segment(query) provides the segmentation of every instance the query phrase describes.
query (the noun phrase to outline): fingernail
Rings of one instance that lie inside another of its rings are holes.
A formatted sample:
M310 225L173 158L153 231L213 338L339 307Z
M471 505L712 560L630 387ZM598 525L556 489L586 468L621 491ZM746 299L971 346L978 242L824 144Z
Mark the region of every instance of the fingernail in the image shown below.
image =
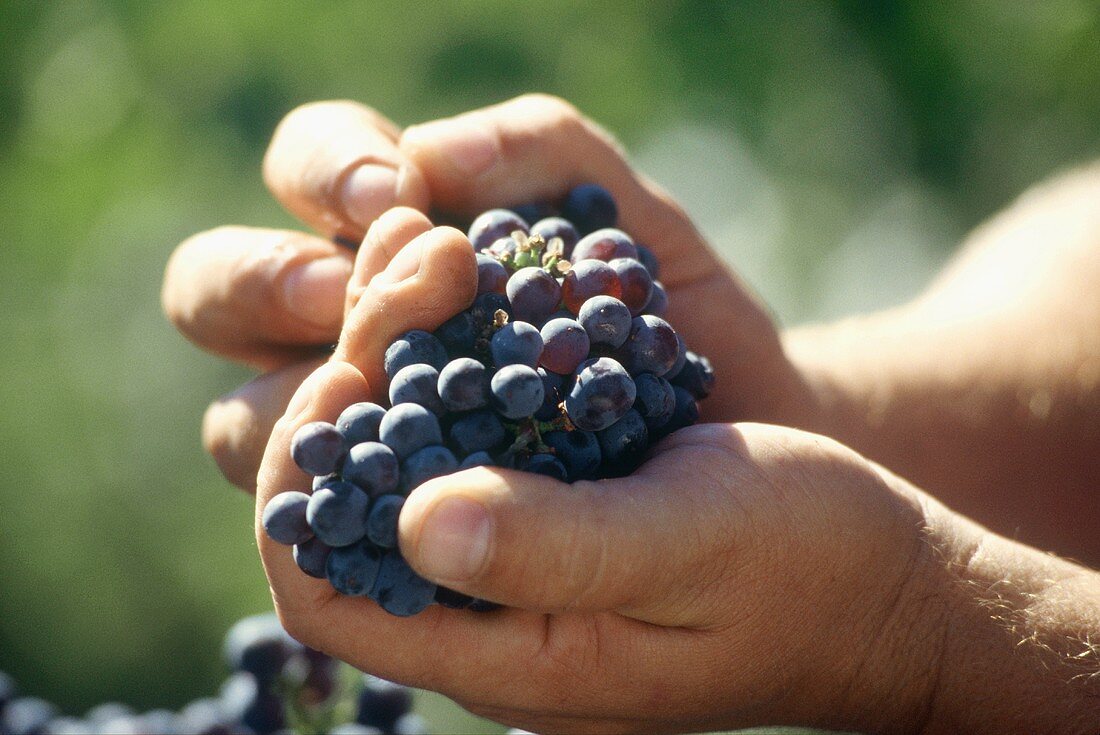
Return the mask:
M346 257L331 256L309 261L292 269L283 278L283 300L286 311L317 327L338 327L342 320L345 291L352 272L352 265Z
M431 578L441 581L461 581L470 579L482 569L488 555L491 531L491 520L486 510L481 504L465 498L455 496L444 499L435 506L423 522L418 543L419 559L424 572Z
M397 283L417 274L421 263L424 242L419 236L401 248L383 271L376 276L375 280L384 283Z
M398 180L398 173L394 168L376 164L365 164L360 166L345 179L340 194L340 201L347 216L360 226L366 228L379 216L394 205Z
M483 174L495 164L500 156L499 140L486 126L478 124L471 119L460 117L426 124L418 127L414 139L418 138L428 144L440 155L446 158L458 172L471 176Z

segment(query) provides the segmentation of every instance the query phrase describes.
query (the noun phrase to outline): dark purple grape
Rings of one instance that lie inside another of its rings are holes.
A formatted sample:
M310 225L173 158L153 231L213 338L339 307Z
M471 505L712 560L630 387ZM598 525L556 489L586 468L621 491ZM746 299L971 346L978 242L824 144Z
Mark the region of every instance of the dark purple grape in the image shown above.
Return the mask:
M628 258L637 259L637 250L631 238L625 233L620 230L612 228L606 228L597 230L581 238L574 249L571 262L575 264L587 259L594 259L607 262L616 258Z
M490 349L494 365L501 367L515 364L526 365L534 369L538 364L543 348L543 339L538 329L526 321L513 321L505 325L494 334L490 342Z
M631 408L636 396L635 384L627 371L614 359L603 357L582 362L572 388L564 401L567 414L577 428L587 431L598 431L608 427L618 420Z
M342 468L343 479L357 486L373 498L396 490L399 482L399 465L397 457L388 446L380 442L363 442L351 448Z
M505 287L509 278L508 271L497 258L478 252L477 257L478 281L477 294L490 293L505 293Z
M631 409L612 425L596 433L603 460L602 470L612 475L624 475L634 470L641 462L649 445L648 431L644 420L638 412Z
M437 392L437 386L439 378L439 370L427 364L416 364L404 367L393 376L389 386L389 398L393 406L410 403L420 405L439 416L445 413L446 409Z
M545 202L535 202L514 207L513 211L524 220L528 222L537 222L554 215L556 211L552 204ZM534 234L534 226L532 226L532 234Z
M313 649L306 648L303 657L308 662L308 668L304 679L295 699L297 704L309 707L314 707L330 700L338 688L341 677L340 665L334 658Z
M364 675L364 685L359 695L355 721L362 725L376 728L384 732L391 732L398 718L412 710L413 703L411 691L407 688L370 675Z
M697 402L688 391L679 386L674 385L673 388L676 400L676 407L670 420L656 430L661 437L666 436L680 429L697 423L699 416L699 411Z
M325 475L333 473L338 467L344 456L346 448L343 436L333 424L318 421L308 423L300 427L293 436L291 443L291 454L294 461L301 469L313 475Z
M682 338L678 333L677 338L677 356L673 365L663 377L671 382L679 373L682 369L686 362L687 346Z
M347 407L340 415L335 424L342 435L346 446L350 447L363 442L378 441L378 428L382 418L385 414L385 409L377 404L369 402L360 402Z
M392 450L400 461L425 446L441 444L442 440L441 428L435 415L420 405L409 403L396 406L389 410L381 422L379 430L380 440Z
M586 301L598 295L605 295L617 298L621 297L621 286L613 269L601 260L583 260L573 264L562 280L561 292L564 304L573 314L577 314Z
M325 569L328 556L332 548L319 539L314 538L306 542L295 546L293 550L293 557L298 567L306 574L312 577L323 579L326 575Z
M483 466L494 466L495 463L491 456L486 451L479 451L469 454L459 465L459 470L463 470Z
M288 636L273 612L246 617L234 623L226 634L223 645L224 658L231 670L248 672L264 683L270 683L276 680L288 660L300 649L300 645Z
M493 411L483 410L470 413L459 418L452 424L449 433L451 443L458 451L460 455L465 456L482 451L495 451L501 449L507 441L508 435L501 421Z
M262 687L252 675L245 672L238 672L227 679L220 691L219 699L224 717L233 722L242 724L255 733L272 733L286 725L285 705L281 697L275 692ZM104 728L104 732L120 732L115 728Z
M630 310L631 316L638 316L642 314L650 300L654 290L653 281L649 273L639 260L628 258L614 258L607 264L615 271L620 283L621 295L621 300Z
M518 270L510 277L506 285L506 294L511 303L515 317L520 320L535 323L540 323L558 308L562 296L561 287L556 279L543 269L536 267L526 267Z
M676 362L678 347L677 335L671 326L661 318L650 315L642 315L633 319L630 334L620 351L623 357L623 363L633 376L647 371L658 376L664 376Z
M514 420L531 416L539 409L543 402L544 394L542 379L534 369L525 365L508 365L498 370L491 380L491 388L494 409L506 418Z
M637 396L633 407L644 419L648 428L653 429L660 427L670 419L675 408L675 395L671 384L663 378L655 376L649 373L643 373L635 377Z
M614 227L617 223L618 213L616 204L610 192L598 184L582 184L571 189L562 204L562 213L564 217L574 223L578 230L585 233L608 227Z
M522 469L529 473L545 475L559 480L564 482L567 481L567 472L564 464L557 459L554 455L543 453L539 453L531 456L525 465Z
M638 259L645 267L653 280L659 279L660 273L659 261L651 249L646 246L639 243L634 243L638 253Z
M337 547L355 543L365 535L366 516L370 501L368 494L349 482L336 482L318 491L311 496L307 508L307 519L315 535L330 546Z
M407 493L431 479L452 473L458 469L458 461L450 450L442 446L435 445L426 447L417 451L402 462L401 467L401 481L402 489Z
M663 286L660 282L654 280L651 297L646 305L643 313L649 314L663 318L667 313L669 305L668 295Z
M383 549L396 548L398 536L397 531L398 519L405 500L403 496L395 494L381 495L374 501L367 519L367 539Z
M268 536L278 543L285 545L292 545L306 542L314 536L306 517L306 509L310 499L309 495L296 491L289 491L278 494L267 503L262 514L262 524Z
M373 544L365 541L333 549L328 558L326 566L326 577L335 590L342 594L352 596L364 596L369 593L378 575L381 562L382 553Z
M579 430L569 431L551 431L543 435L542 440L549 447L554 450L555 455L564 466L570 482L594 477L601 463L601 453L595 433Z
M476 334L472 318L468 312L464 311L445 322L434 332L434 336L438 339L450 356L470 355L474 353L475 349Z
M526 234L529 230L529 224L512 211L505 209L491 209L479 215L475 219L468 230L468 236L475 251L479 251L489 247L499 238L506 237L516 230L521 231Z
M558 318L548 321L540 330L542 345L541 355L538 360L542 366L551 371L560 374L571 374L580 362L588 357L590 342L588 334L581 324L572 319Z
M563 386L565 381L562 376L540 367L537 372L542 380L544 389L544 398L542 406L534 413L534 418L543 421L552 421L560 415L560 405L563 399Z
M489 376L487 368L479 361L465 357L450 361L439 374L437 386L438 394L444 405L449 411L460 412L486 407L489 402Z
M470 309L471 318L473 319L475 332L480 335L492 328L495 320L497 311L504 311L510 318L512 314L512 309L507 297L503 294L493 293L485 293L476 297L474 302Z
M714 371L708 358L687 350L684 365L671 381L675 385L683 388L689 392L697 401L707 397L713 389L715 380Z
M407 563L398 550L385 551L379 571L370 595L383 609L395 616L404 617L415 615L424 610L435 601L436 585L418 575Z
M600 295L588 299L581 307L578 314L578 321L588 334L592 345L606 345L613 348L619 348L629 336L632 318L629 308L618 298Z
M442 368L448 360L447 352L443 344L433 335L423 330L410 330L393 342L386 351L384 359L384 369L388 377L392 379L402 368L416 364L427 364L438 370Z
M435 597L435 601L445 608L452 609L465 609L472 602L474 598L464 594L442 586L438 586Z
M554 238L561 238L563 245L562 259L569 260L580 236L573 224L564 218L558 217L550 217L537 221L531 228L530 235L540 235L548 243Z

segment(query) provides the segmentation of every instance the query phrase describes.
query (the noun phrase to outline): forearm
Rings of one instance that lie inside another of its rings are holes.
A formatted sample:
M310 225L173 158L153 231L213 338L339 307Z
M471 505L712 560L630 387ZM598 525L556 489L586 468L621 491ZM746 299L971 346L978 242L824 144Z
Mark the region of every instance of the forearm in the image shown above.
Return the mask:
M1031 194L975 234L960 255L923 297L902 308L832 324L792 330L783 337L786 350L812 387L813 401L803 401L788 421L834 437L903 474L959 510L1008 535L1020 532L1027 541L1100 564L1100 507L1090 500L1100 479L1100 211L1100 170L1081 173Z

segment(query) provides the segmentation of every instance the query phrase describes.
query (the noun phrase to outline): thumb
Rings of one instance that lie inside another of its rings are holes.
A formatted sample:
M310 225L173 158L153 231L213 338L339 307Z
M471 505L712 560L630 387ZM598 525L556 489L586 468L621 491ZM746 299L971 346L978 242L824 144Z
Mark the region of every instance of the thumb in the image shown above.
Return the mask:
M716 550L710 539L721 514L682 497L652 473L642 472L621 480L565 484L545 476L486 468L477 468L422 484L407 499L399 523L401 549L414 568L425 577L469 595L520 608L544 612L577 611L615 611L661 625L703 625L698 593L692 594L704 577L714 575L714 565L706 561Z

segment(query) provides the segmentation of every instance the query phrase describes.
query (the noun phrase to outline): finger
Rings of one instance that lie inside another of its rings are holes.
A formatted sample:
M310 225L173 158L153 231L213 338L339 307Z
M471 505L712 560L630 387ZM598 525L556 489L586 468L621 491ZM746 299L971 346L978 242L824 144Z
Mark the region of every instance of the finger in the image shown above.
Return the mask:
M283 414L291 397L306 377L325 361L314 359L295 364L261 375L238 389L218 399L208 407L203 419L202 436L204 446L228 481L248 493L255 493L257 472L272 430L276 422Z
M342 322L345 287L354 267L351 252L328 241L292 231L237 227L223 227L190 237L177 248L167 264L162 293L163 309L178 329L196 344L217 354L267 369L301 357L304 347L334 343Z
M382 214L370 227L357 253L353 275L348 285L347 312L354 306L371 280L383 270L403 247L415 238L431 230L433 226L430 220L420 212L408 207L397 207Z
M573 185L594 182L605 186L617 200L622 227L661 255L665 284L673 287L713 274L717 262L682 209L654 184L632 170L620 147L610 135L563 100L545 95L526 95L507 102L465 114L408 128L401 137L400 149L419 169L429 185L433 207L472 214L487 208L561 198Z
M729 557L732 534L738 515L724 489L723 479L700 470L685 479L684 466L699 467L723 450L705 445L670 449L661 453L661 461L648 464L626 479L566 485L551 478L492 469L476 469L424 483L411 494L400 516L401 547L412 565L426 577L463 592L524 609L549 612L614 610L659 625L688 626L704 624L708 610L699 601L699 590L712 589Z
M349 294L350 312L334 357L351 363L361 369L371 385L384 386L383 358L385 351L395 338L411 329L432 330L470 305L476 294L477 281L476 262L471 244L463 234L449 227L437 227L416 235L396 249L401 239L388 240L385 248L398 250L386 267L358 292ZM408 235L421 230L426 220L418 213L404 208L379 224L379 228ZM360 281L362 277L355 275L352 280Z
M323 234L358 241L374 219L392 206L403 204L425 210L428 205L427 188L419 172L396 147L398 129L394 124L370 108L350 101L329 101L303 105L290 112L278 125L264 159L263 170L265 183L284 207Z

